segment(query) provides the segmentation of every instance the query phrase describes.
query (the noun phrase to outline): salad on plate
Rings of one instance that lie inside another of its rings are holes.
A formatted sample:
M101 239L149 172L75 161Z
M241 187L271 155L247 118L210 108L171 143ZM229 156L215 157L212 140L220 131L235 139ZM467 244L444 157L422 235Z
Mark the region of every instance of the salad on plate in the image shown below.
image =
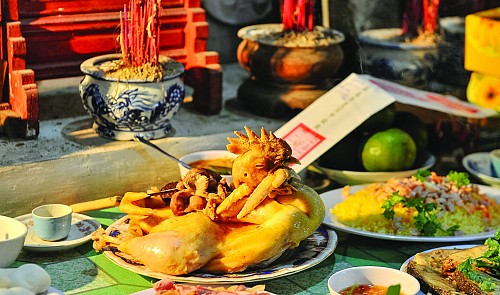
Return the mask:
M433 172L425 170L419 170L414 177L391 179L384 183L378 183L372 184L351 194L349 185L343 188L342 193L344 199L330 208L330 212L341 224L357 229L382 234L389 234L399 236L421 236L428 237L473 235L491 231L497 229L500 224L500 205L497 200L481 192L479 186L470 182L466 173L460 172L451 172L445 176L440 176Z

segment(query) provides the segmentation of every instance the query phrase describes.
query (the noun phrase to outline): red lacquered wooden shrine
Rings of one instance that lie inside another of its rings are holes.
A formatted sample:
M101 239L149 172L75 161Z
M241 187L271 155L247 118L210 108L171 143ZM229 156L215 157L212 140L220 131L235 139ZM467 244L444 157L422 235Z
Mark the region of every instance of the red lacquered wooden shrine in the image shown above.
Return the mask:
M82 75L79 68L81 62L88 58L98 55L117 52L119 47L117 41L119 26L119 14L127 0L2 0L1 14L2 26L1 39L2 43L1 54L3 65L0 69L5 71L4 78L3 96L0 102L0 129L9 137L36 138L39 133L37 80L77 76ZM194 89L194 102L201 112L208 114L218 113L220 105L208 102L221 101L222 92L222 75L217 52L206 52L206 43L208 36L208 24L205 18L205 12L200 6L200 0L162 0L161 53L182 62L186 66L185 83Z

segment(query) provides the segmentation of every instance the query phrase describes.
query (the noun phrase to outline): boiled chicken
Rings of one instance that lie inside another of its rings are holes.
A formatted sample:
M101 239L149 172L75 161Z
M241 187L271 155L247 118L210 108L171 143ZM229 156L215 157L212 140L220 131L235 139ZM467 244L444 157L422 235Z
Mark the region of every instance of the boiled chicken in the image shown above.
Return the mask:
M144 236L132 238L119 245L118 249L123 252L133 256L151 270L174 275L188 273L200 268L213 258L219 251L222 233L219 227L211 219L201 212L194 212L189 214L173 217L165 220L158 225L152 228L150 234Z
M159 196L151 197L145 193L126 193L119 209L130 216L130 223L126 232L117 237L102 230L93 235L94 247L97 251L114 246L120 251L131 256L151 270L171 275L186 274L201 268L212 273L228 273L241 272L249 267L274 261L286 250L296 247L316 230L323 220L325 208L320 196L311 188L301 183L297 174L289 166L299 161L292 156L292 149L286 142L262 128L260 137L245 126L246 134L235 131L237 138L228 138L227 150L237 155L233 165L233 181L228 185L224 178L197 168L190 170L180 182L167 184L165 188L175 188L174 192Z

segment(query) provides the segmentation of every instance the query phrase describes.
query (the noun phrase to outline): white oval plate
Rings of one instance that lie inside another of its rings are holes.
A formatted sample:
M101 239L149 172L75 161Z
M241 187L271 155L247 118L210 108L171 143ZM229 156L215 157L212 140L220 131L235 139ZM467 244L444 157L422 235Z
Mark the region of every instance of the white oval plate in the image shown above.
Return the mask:
M24 223L28 227L28 231L23 248L26 250L36 252L48 252L63 251L71 249L81 245L91 239L91 234L101 227L100 223L96 220L88 216L77 213L73 213L72 218L72 223L69 235L64 239L57 241L46 241L39 238L34 231L32 217L31 213L16 217L16 219Z
M485 152L480 153L476 153L470 154L466 156L462 159L462 163L465 169L470 173L486 184L490 185L494 187L500 188L500 178L496 175L491 163L489 153Z
M338 242L338 237L334 231L321 225L310 237L303 241L297 248L283 252L283 255L271 264L263 268L248 270L239 273L227 274L216 274L204 273L200 271L194 272L187 275L175 276L149 270L144 265L132 263L123 259L110 250L104 251L104 255L117 265L136 273L150 277L161 279L164 278L169 278L175 282L179 282L212 285L215 284L229 284L262 281L293 274L309 268L321 262L331 255L335 249ZM129 216L125 216L112 224L105 230L108 234L112 231L116 230L118 234L127 229L126 223Z
M457 242L481 240L494 236L496 230L493 230L479 234L458 236L441 236L437 237L419 236L406 236L386 234L382 234L358 229L345 225L338 221L334 215L330 213L330 209L345 199L342 195L342 188L326 192L320 195L326 207L326 211L323 223L324 224L334 229L349 233L367 237L389 240L400 241L427 242ZM498 202L500 202L500 190L488 186L478 185L481 193L485 193L489 197L494 199ZM361 189L366 187L366 185L357 185L350 188L351 194Z
M419 167L404 171L382 172L355 171L339 170L318 166L320 165L315 164L315 168L319 169L324 175L342 185L355 185L372 183L379 182L384 182L392 178L401 178L415 175L418 170L427 170L434 166L436 160L435 156L428 152L426 152L424 156L425 158L419 163Z

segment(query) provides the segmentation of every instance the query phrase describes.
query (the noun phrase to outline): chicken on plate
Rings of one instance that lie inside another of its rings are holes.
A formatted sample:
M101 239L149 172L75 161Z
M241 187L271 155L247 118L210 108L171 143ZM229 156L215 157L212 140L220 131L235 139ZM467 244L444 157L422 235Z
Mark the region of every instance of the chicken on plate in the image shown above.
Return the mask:
M110 249L120 252L129 259L137 261L151 270L171 275L183 275L199 269L212 273L230 273L241 272L249 267L274 261L286 250L298 246L300 242L310 236L320 225L325 213L325 207L319 195L311 188L300 182L300 178L289 165L299 162L292 155L292 150L288 143L262 128L259 136L245 126L246 135L235 130L236 138L228 138L227 150L237 155L232 168L233 181L229 183L218 174L204 169L192 168L181 181L168 184L160 190L169 192L151 196L151 192L130 192L125 194L120 206L121 211L128 214L130 220L126 233L116 237L111 233L101 230L93 236L95 251Z

